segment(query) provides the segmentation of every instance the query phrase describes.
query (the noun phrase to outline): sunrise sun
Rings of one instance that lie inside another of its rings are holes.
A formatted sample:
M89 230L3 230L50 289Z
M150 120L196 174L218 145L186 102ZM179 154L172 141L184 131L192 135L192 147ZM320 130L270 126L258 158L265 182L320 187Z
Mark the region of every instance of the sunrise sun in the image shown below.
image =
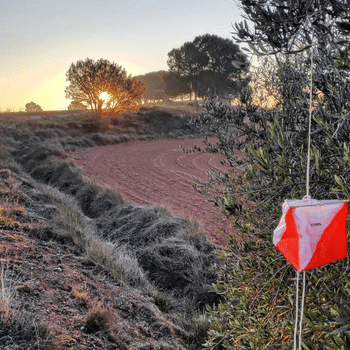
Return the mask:
M110 95L106 92L104 92L100 94L100 99L105 100L103 101L108 101L110 99Z

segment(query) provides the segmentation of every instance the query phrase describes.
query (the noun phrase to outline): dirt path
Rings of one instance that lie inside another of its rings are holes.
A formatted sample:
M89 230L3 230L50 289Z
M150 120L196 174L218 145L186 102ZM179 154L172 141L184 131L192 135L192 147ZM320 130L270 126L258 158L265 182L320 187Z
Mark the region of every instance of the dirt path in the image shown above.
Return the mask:
M110 188L121 194L125 202L141 205L160 205L170 210L173 214L182 216L198 223L202 231L217 245L225 245L223 237L233 233L229 220L220 213L220 209L205 201L208 198L196 192L192 187L194 183L193 179L194 175L201 180L207 180L206 172L212 168L223 172L225 168L220 162L222 156L204 153L186 154L179 149L180 144L185 148L204 145L203 138L197 139L173 139L138 141L113 145L95 147L74 152L68 158L83 169L83 174L99 184Z

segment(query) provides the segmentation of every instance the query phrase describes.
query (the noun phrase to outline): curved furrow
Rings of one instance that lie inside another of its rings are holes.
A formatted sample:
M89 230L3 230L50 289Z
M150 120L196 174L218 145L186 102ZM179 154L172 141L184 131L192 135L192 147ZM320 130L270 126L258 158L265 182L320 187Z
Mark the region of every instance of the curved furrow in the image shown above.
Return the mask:
M223 236L234 233L230 225L230 221L221 214L219 209L206 201L206 197L193 190L194 176L202 180L208 179L206 173L213 168L218 171L225 171L225 166L221 162L222 156L198 152L186 154L179 149L180 144L186 148L203 145L203 139L166 139L160 140L137 141L113 145L95 147L77 151L68 158L82 168L83 174L99 184L110 188L121 194L125 202L141 205L161 205L176 215L180 215L192 221L198 222L201 230L217 244L223 245Z

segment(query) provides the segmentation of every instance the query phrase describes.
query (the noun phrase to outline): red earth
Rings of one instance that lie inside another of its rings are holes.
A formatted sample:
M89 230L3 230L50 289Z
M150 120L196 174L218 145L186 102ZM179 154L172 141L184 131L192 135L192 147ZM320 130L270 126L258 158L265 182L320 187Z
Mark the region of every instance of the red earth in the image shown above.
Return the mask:
M166 208L172 213L198 223L202 232L218 246L228 246L224 238L234 233L229 220L220 212L220 208L207 201L208 197L204 196L193 189L194 177L204 180L208 179L206 173L213 168L220 172L227 171L227 166L221 164L222 156L218 155L199 152L187 154L180 150L179 145L188 148L195 146L204 147L203 138L190 138L188 139L169 139L136 141L114 145L100 146L79 150L69 155L68 160L72 161L82 169L84 175L98 184L111 189L122 195L124 202L145 206L162 206Z

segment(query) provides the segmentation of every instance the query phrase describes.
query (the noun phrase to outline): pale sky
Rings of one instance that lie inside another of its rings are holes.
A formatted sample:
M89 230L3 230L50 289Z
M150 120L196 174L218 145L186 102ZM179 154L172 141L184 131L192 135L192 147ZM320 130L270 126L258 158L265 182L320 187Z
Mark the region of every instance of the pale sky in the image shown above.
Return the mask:
M167 53L174 48L178 48L187 41L192 41L196 36L208 33L231 39L232 23L241 21L240 10L233 0L18 0L2 1L0 11L0 112L9 108L17 111L24 108L26 103L33 101L38 104L45 110L62 110L67 108L70 102L65 97L64 89L68 85L65 74L71 64L79 60L84 60L88 57L95 60L103 58L120 65L133 76L163 69L167 70Z

